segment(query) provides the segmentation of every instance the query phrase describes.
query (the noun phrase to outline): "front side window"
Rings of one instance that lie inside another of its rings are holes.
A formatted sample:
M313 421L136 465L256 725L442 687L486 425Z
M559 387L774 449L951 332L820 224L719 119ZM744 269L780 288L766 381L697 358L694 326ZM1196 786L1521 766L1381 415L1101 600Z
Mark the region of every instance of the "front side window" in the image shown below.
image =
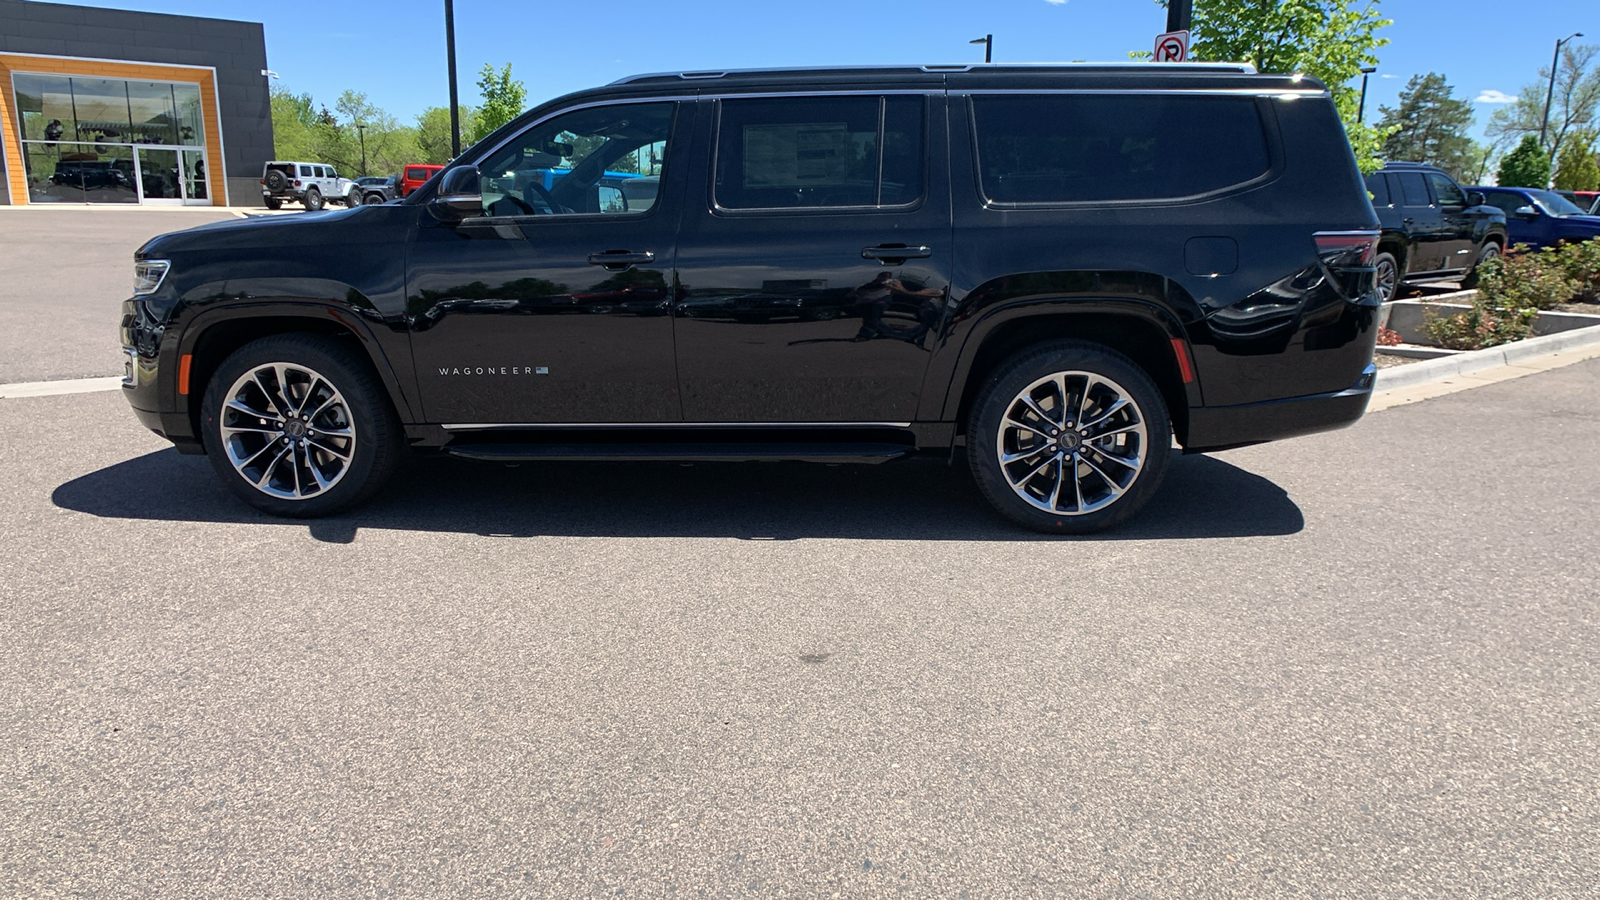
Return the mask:
M1486 203L1503 211L1509 215L1513 213L1519 208L1530 205L1530 201L1522 195L1508 192L1486 192Z
M1204 194L1247 183L1269 172L1270 154L1257 99L1251 97L1137 94L1112 95L1063 93L1032 95L981 95L971 98L981 187L991 203L1065 203L1150 200Z
M715 201L723 210L898 206L916 202L923 193L925 101L919 96L863 97L823 97L725 100L721 105L716 167Z
M669 139L676 104L664 102L597 106L565 113L530 128L478 164L485 214L491 216L540 216L586 214L636 214L650 211L657 202L662 171L670 150Z
M1466 206L1466 199L1464 194L1458 186L1450 179L1435 173L1429 173L1427 177L1441 206L1453 206L1462 207Z

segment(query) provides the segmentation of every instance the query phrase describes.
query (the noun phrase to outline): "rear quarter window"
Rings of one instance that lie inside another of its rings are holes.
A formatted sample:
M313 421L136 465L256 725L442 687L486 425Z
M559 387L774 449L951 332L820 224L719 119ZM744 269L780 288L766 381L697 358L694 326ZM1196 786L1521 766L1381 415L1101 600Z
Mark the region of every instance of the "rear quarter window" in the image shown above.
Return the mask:
M1271 163L1265 128L1255 97L1168 94L1065 94L983 95L971 98L981 189L991 203L1044 204L1149 200L1205 194L1244 184L1268 173Z
M422 181L427 179L428 175L427 170L418 168L407 169L405 176L408 180Z

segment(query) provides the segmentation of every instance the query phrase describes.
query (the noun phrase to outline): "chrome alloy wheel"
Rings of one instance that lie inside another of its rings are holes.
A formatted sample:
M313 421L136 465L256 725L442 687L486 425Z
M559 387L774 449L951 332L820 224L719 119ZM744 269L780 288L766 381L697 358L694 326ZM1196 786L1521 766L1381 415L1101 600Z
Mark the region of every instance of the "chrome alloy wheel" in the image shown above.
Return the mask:
M1387 302L1393 299L1396 293L1399 278L1396 264L1391 257L1385 256L1377 261L1375 277L1376 285L1382 302Z
M239 377L229 389L220 414L219 431L227 457L238 474L262 493L286 500L304 500L323 495L346 475L354 453L356 438L351 413L344 397L326 378L304 366L278 362L259 366Z
M1078 516L1096 512L1116 502L1133 486L1144 466L1148 440L1144 414L1124 387L1100 375L1080 371L1063 371L1041 378L1022 390L1007 406L995 439L1000 468L1012 490L1029 504L1054 515Z

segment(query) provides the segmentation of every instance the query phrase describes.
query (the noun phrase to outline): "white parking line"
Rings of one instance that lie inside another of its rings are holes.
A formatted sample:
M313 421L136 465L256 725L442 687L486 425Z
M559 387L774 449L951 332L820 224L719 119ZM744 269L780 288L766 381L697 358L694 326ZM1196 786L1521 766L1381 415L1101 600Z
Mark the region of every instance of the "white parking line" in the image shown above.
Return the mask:
M115 390L120 388L122 383L121 376L99 377L54 381L0 384L0 399L49 396Z

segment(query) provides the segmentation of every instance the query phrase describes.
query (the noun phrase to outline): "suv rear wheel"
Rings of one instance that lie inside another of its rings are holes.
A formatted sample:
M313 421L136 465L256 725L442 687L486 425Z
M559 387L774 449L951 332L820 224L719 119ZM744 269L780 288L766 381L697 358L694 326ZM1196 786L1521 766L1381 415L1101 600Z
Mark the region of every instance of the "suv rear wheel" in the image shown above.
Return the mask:
M1399 284L1399 267L1396 257L1388 251L1382 251L1377 254L1374 261L1376 286L1382 303L1394 300Z
M304 195L303 204L306 210L310 211L314 211L322 209L324 204L324 199L319 189L313 186L307 188Z
M973 475L985 497L1007 518L1035 531L1066 534L1090 533L1117 525L1136 513L1156 491L1164 474L1170 449L1171 428L1163 397L1147 374L1126 356L1096 344L1069 341L1040 345L1020 352L993 376L972 410L966 450Z
M264 203L267 209L276 210L281 208L282 204L281 199L274 197L264 197Z
M333 514L365 500L380 488L397 466L402 452L402 428L376 376L364 362L337 341L319 335L289 334L259 339L231 354L212 376L202 401L202 436L210 463L226 485L246 502L272 515L295 517L315 517Z

